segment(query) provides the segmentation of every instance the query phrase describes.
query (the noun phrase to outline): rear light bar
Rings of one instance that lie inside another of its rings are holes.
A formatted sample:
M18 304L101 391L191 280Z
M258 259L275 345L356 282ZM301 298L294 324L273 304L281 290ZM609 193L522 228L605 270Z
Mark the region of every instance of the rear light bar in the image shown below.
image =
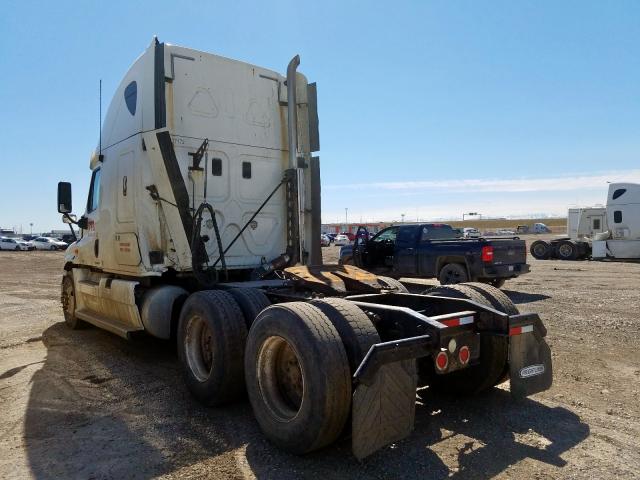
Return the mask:
M492 263L494 258L494 250L492 246L483 246L482 249L481 257L483 262L488 263Z

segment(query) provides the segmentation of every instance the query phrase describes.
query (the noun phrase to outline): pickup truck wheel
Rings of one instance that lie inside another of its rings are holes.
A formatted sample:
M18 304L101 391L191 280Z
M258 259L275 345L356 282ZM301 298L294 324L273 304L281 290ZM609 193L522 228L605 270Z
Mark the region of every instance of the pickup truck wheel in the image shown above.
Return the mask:
M75 290L72 273L71 271L65 271L62 279L61 290L61 301L65 322L69 328L73 329L73 330L82 328L87 325L84 321L80 320L75 314L76 305Z
M433 389L450 393L466 395L478 394L491 388L502 381L508 358L508 338L481 334L480 341L480 356L478 363L461 370L445 375L439 375L435 374L431 357L425 357L425 360L420 362L421 380L427 382ZM426 292L427 295L432 295L467 299L494 308L489 300L477 290L467 285L448 286L434 287Z
M187 298L181 310L178 329L178 354L188 389L202 403L209 406L216 406L236 399L244 393L244 364L243 359L247 334L247 330L242 312L235 300L228 292L217 290L208 290L194 293Z
M351 374L355 373L358 367L368 352L372 345L382 342L375 327L367 315L358 307L351 302L343 299L335 298L328 298L320 300L314 300L309 303L319 308L329 319L339 334L343 344L349 363Z
M504 278L495 278L491 279L480 279L480 282L482 282L482 284L489 285L494 287L497 289L501 288L506 283L506 279ZM469 285L470 283L468 282L465 284Z
M342 432L350 412L351 398L351 380L348 359L339 334L327 316L316 306L301 301L269 306L259 314L249 333L245 358L246 381L248 394L256 419L265 435L280 448L295 454L304 454L332 443Z
M455 263L450 263L443 266L440 271L439 276L439 281L441 285L449 285L461 283L468 281L468 277L466 269L463 265Z
M243 314L247 330L251 327L252 323L261 311L271 305L271 303L265 294L260 290L252 288L234 288L227 291L235 300L239 306Z
M545 260L550 257L551 249L550 245L548 242L541 240L536 240L531 244L530 248L530 252L533 257L539 260Z
M408 289L398 280L390 277L384 276L377 276L378 282L388 289L396 290L396 292L401 293L409 293Z
M353 258L351 257L347 257L339 259L339 265L353 265Z
M564 260L573 260L577 259L578 253L577 245L573 242L569 240L565 240L560 242L557 247L557 254L559 259Z

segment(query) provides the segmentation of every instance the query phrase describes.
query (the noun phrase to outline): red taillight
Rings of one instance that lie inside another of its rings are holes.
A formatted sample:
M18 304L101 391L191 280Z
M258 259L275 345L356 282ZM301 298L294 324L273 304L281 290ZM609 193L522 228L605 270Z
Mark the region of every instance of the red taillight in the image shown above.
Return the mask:
M494 254L494 250L492 246L483 246L482 249L481 257L483 262L489 263L493 262Z
M436 366L438 370L442 371L446 369L448 365L448 356L446 352L442 351L437 354L435 361Z
M462 365L466 365L468 362L470 358L470 352L468 346L464 346L460 348L458 356L459 360Z

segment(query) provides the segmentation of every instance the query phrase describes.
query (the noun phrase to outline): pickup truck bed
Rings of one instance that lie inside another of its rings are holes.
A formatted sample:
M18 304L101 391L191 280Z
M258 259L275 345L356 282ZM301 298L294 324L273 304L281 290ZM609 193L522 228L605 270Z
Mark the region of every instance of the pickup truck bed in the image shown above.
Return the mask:
M468 281L480 281L500 286L507 280L529 272L529 267L526 263L526 242L515 237L467 239L455 238L455 231L447 224L412 224L392 227L383 230L369 240L366 231L361 228L353 245L342 247L340 254L340 263L355 265L375 273L393 277L438 278L442 284L458 283Z

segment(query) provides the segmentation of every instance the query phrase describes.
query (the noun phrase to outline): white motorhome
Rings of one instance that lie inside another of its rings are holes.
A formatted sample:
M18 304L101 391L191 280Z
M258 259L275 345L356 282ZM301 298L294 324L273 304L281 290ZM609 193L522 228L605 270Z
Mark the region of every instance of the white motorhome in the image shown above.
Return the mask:
M555 239L550 242L538 241L532 243L530 249L531 254L538 259L556 258L570 260L585 258L629 260L640 258L640 184L628 183L610 183L608 190L606 206L569 208L567 218L567 237Z
M429 382L459 393L478 393L502 382L509 371L512 395L519 398L550 388L552 380L551 356L541 319L535 314L521 314L491 286L474 284L440 288L436 296L410 294L397 279L377 276L352 266L323 265L320 247L320 159L311 155L319 149L316 90L298 70L298 55L288 64L286 77L268 69L203 52L154 41L134 63L116 90L105 119L98 148L90 159L91 177L88 200L80 220L71 215L71 184L59 182L57 206L66 223L79 225L82 236L66 249L61 299L66 324L75 330L87 322L127 338L137 331L175 342L187 387L200 402L215 407L247 393L260 427L273 442L292 453L305 453L332 443L350 425L354 455L361 458L408 435L413 428L417 382ZM364 254L359 242L353 252Z
M567 216L567 236L572 240L577 240L590 239L596 234L607 230L606 213L606 209L604 206L582 207L569 208Z

